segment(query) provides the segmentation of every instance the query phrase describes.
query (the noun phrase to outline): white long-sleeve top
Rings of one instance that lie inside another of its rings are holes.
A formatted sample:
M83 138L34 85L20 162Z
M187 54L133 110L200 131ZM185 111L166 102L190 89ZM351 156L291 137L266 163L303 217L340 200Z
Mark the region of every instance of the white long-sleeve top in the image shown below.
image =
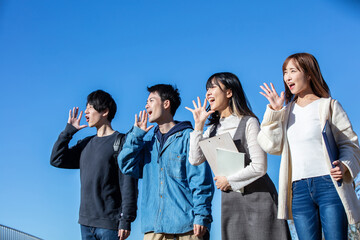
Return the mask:
M241 170L234 174L227 177L227 179L233 191L241 189L266 174L267 166L267 158L266 153L262 150L257 141L257 136L260 129L259 124L256 118L250 117L246 124L245 134L246 140L243 144L244 148L247 148L251 159L251 163ZM189 162L193 165L198 165L202 163L206 160L199 146L199 141L203 139L209 138L210 132L213 127L211 124L203 134L203 132L194 130L190 135L190 139ZM228 117L220 119L219 123L217 127L216 136L228 132L229 132L232 138L233 138L242 118L235 115L231 115Z

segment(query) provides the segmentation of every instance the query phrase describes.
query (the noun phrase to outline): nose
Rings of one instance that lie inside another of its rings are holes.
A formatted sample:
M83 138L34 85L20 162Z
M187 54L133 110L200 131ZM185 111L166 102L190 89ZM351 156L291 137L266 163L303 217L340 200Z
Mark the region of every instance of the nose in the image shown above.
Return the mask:
M286 82L290 80L291 80L291 75L289 73L285 73L284 76L284 81Z
M88 108L86 108L84 112L86 114L90 113L89 112Z
M149 107L148 103L146 103L145 107L146 111Z
M205 96L206 96L207 99L211 94L211 93L210 89L208 89Z

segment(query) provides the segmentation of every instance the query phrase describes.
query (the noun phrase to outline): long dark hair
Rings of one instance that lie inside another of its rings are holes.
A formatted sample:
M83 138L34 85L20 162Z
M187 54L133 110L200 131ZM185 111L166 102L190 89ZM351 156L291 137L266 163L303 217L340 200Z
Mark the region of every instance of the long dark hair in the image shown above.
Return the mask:
M241 83L236 75L229 72L219 72L221 73L216 73L210 76L206 84L206 88L207 90L215 84L221 88L224 92L227 88L232 90L232 96L229 100L229 105L231 113L234 113L239 116L251 116L257 119L256 115L252 112L251 107L243 90ZM210 115L208 125L217 124L219 123L220 115L218 111L217 111ZM221 82L225 87L225 89L222 89L219 83Z
M299 71L304 73L305 75L310 76L310 86L314 94L319 97L326 97L324 98L330 97L330 90L321 73L319 65L315 57L308 53L297 53L287 57L282 66L283 74L289 62L293 60L296 67ZM289 103L292 99L298 97L292 94L285 81L284 80L285 92L285 97L286 103Z

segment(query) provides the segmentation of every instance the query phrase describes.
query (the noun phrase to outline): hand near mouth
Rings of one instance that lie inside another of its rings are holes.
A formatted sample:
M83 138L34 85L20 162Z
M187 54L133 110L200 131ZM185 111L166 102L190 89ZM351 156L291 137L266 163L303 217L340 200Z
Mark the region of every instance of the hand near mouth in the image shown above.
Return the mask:
M74 107L72 111L70 108L69 113L68 124L70 124L78 130L82 129L86 127L88 126L86 125L80 125L80 121L83 113L83 111L80 111L79 117L77 117L79 109L78 107Z
M193 113L193 115L195 123L195 127L194 129L199 131L203 131L204 126L207 119L211 114L215 112L215 111L212 110L208 111L206 110L207 100L207 99L204 100L204 104L201 104L200 98L198 96L197 98L198 104L193 100L194 109L188 108L190 107L185 107L185 108Z
M135 114L135 121L134 126L138 127L146 132L148 132L152 127L153 129L154 125L149 125L151 126L147 127L148 114L144 110L139 112L139 118L137 114Z
M264 85L259 87L265 92L258 92L262 95L268 100L272 109L277 111L281 110L284 104L285 96L284 98L284 93L282 90L280 97L277 93L272 83L270 83L271 87L271 90L270 88L265 82Z

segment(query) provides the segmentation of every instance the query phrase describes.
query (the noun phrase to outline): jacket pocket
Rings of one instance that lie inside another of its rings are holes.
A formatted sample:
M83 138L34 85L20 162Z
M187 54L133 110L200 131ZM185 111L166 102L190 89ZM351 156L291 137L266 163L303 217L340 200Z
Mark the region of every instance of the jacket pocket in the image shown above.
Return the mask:
M181 179L186 179L186 164L187 158L186 154L182 153L170 152L167 161L167 165L166 170L168 175L174 178Z

